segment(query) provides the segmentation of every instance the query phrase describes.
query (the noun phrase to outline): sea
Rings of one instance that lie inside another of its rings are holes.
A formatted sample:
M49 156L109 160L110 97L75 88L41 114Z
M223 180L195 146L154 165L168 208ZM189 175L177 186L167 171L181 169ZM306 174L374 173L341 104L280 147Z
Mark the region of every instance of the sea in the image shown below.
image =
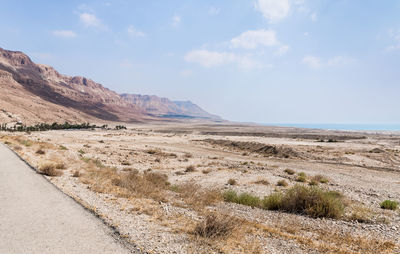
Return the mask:
M293 127L303 128L322 129L327 130L362 131L400 131L400 124L333 124L323 123L318 124L297 123L299 124L293 123L270 123L268 124L264 124L262 125L270 126Z

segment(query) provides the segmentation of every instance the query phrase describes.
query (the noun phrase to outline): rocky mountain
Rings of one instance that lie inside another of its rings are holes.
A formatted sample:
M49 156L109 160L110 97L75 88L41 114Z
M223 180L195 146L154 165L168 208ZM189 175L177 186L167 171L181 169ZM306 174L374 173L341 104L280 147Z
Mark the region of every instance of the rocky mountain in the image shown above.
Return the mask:
M168 118L199 118L215 120L221 120L218 116L210 114L195 104L189 101L172 101L166 98L161 98L157 96L152 95L126 94L121 94L122 97L128 101L142 108L147 112L152 115L157 117Z
M165 98L160 98L156 96L118 94L87 78L78 76L72 77L60 74L52 67L40 64L35 64L26 54L16 51L10 51L0 48L0 123L11 122L22 122L28 124L43 122L58 122L69 121L74 122L93 121L107 121L140 122L155 120L162 120L166 118L180 118L184 117L217 120L220 119L206 112L196 105L190 102L173 102Z

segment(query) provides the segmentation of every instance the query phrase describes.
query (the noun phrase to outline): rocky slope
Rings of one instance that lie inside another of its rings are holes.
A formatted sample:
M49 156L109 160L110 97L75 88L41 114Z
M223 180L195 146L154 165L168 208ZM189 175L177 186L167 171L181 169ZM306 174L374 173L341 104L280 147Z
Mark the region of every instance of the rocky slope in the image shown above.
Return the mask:
M157 96L142 95L136 94L122 94L121 96L130 102L143 108L147 112L152 115L159 117L164 117L171 118L169 117L178 118L202 118L206 119L221 120L218 116L210 114L202 109L198 106L189 101L172 101L166 98L161 98Z
M20 122L31 124L40 122L67 121L77 122L88 121L107 121L140 122L152 120L161 120L165 118L189 117L194 118L219 119L217 117L209 114L190 102L182 104L172 102L167 99L154 96L130 95L120 95L91 80L84 77L72 77L60 74L52 67L40 64L35 64L25 53L5 50L0 47L0 87L2 91L0 95L0 123L7 123Z

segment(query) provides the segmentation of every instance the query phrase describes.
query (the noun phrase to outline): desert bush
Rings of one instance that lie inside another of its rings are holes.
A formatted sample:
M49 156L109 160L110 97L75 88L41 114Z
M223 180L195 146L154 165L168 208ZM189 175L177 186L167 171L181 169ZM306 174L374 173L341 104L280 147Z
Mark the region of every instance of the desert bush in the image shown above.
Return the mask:
M316 186L320 183L319 182L315 180L311 180L309 183L310 186Z
M195 170L195 166L194 165L190 165L186 167L185 172L194 172Z
M304 172L300 172L297 177L296 180L296 181L301 182L306 182L307 180L306 174Z
M284 172L290 175L296 174L295 173L295 171L291 169L285 169Z
M383 209L396 210L399 204L398 202L390 200L386 200L384 201L380 204L381 209L382 208Z
M132 164L128 161L122 161L121 164L125 166L129 166Z
M61 150L68 150L68 148L62 145L60 145L59 148Z
M236 185L237 183L237 181L236 180L231 178L232 179L229 179L227 183L230 185Z
M266 179L260 179L254 182L256 184L265 185L269 185L270 184L268 180Z
M80 177L81 175L81 174L79 170L75 170L72 175L72 177Z
M235 226L234 221L228 216L219 215L213 214L208 214L204 219L204 220L199 222L196 226L193 232L195 235L206 238L219 238L228 236L231 233Z
M223 197L222 197L220 189L207 189L203 188L199 185L193 182L187 182L180 185L176 185L169 188L178 193L180 197L184 200L185 203L193 208L203 210L205 206L211 205L221 201Z
M283 180L279 180L277 183L277 186L281 186L284 187L288 186L288 185L287 181Z
M327 183L329 182L328 178L322 175L316 175L312 177L312 181L315 181L321 183Z
M276 193L274 193L266 197L262 200L262 208L268 210L277 210L281 209L282 203L282 197L283 197L282 193L278 192Z
M259 207L261 203L261 199L248 193L243 193L239 195L234 191L233 190L229 190L223 193L223 195L224 201L253 207Z
M58 163L57 163L54 165L56 169L62 169L63 170L67 168L65 164L61 162L60 162Z
M372 220L372 211L366 207L361 205L362 204L359 204L355 205L350 206L351 212L347 217L348 220L352 221L356 221L360 223L370 223Z
M35 153L39 155L44 155L45 153L45 151L41 149L38 149Z
M210 169L206 169L201 171L203 172L201 173L205 174L209 174L212 170Z
M54 164L42 164L38 169L38 173L48 176L61 176L63 174L62 171L61 171L57 169L56 168Z
M336 192L324 191L317 187L309 187L297 185L290 189L283 195L282 199L281 210L293 213L304 213L309 215L312 217L319 217L338 218L342 216L344 211L344 205L342 200L341 195Z

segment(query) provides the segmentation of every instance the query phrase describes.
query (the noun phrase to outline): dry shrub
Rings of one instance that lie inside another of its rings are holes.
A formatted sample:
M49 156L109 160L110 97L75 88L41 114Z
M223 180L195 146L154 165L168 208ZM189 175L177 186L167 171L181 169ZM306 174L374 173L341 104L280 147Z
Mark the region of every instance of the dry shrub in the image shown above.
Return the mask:
M129 166L132 164L128 161L122 161L121 164L125 166Z
M190 172L194 172L195 170L195 166L193 165L189 165L188 167L187 165L185 172L189 173Z
M201 171L203 172L201 173L205 174L209 174L212 170L210 169L206 169Z
M265 185L269 185L270 184L268 180L266 179L260 179L254 182L256 184Z
M45 151L41 149L38 149L36 152L36 154L40 155L44 155L45 153Z
M287 181L283 180L279 180L277 183L277 186L281 186L284 187L288 186L288 185Z
M72 175L72 177L80 177L81 175L81 174L79 170L75 170Z
M295 173L295 171L291 169L285 169L284 172L290 175L296 174Z
M60 163L56 163L55 166L56 169L62 169L63 170L67 168L65 164L61 162Z
M119 173L115 171L111 177L111 181L112 185L117 186L126 190L130 195L134 196L138 196L147 198L151 198L156 200L165 201L165 193L162 193L167 189L170 184L168 181L168 175L152 172L148 172L140 173L136 171L127 173Z
M209 206L221 201L222 197L221 193L219 189L207 189L203 188L199 185L192 182L188 182L183 184L174 186L174 191L178 193L178 195L182 198L185 203L193 208L198 209L203 209L205 206Z
M321 183L328 183L329 181L330 180L326 177L322 175L319 174L314 176L311 179L311 181L313 181Z
M339 218L343 215L344 211L344 205L341 194L336 192L329 191L325 191L316 187L309 187L297 185L287 191L283 196L281 202L281 206L280 210L282 210L293 213L305 213L313 217L318 217Z
M148 149L146 150L145 151L145 152L151 155L155 155L163 157L170 157L175 158L178 156L174 153L166 153L162 151L159 149Z
M231 217L219 214L207 214L204 220L199 222L196 226L193 232L196 236L207 238L223 238L229 236L235 227L235 222Z
M373 212L368 208L360 204L355 204L357 205L352 205L350 208L351 212L350 213L347 217L348 220L352 221L356 221L360 223L368 223L372 222L372 214Z
M60 176L64 173L56 168L54 164L44 164L40 166L38 170L38 173L48 176Z
M232 179L229 179L227 183L230 185L236 185L237 183L237 181L236 180L231 178Z

